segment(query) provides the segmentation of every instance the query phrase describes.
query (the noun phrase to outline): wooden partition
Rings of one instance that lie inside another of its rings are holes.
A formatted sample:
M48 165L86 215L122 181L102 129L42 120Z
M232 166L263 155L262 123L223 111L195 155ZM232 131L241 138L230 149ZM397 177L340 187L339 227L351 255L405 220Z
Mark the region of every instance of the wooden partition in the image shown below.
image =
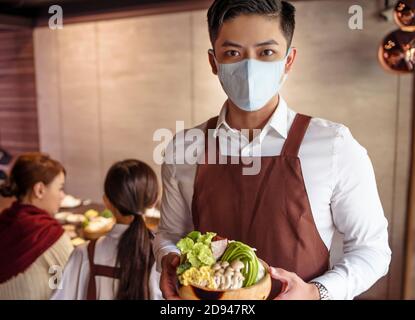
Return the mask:
M33 33L31 29L28 30L12 31L0 31L0 145L11 153L16 154L28 151L35 151L39 149L38 123L36 100L35 77L33 49Z

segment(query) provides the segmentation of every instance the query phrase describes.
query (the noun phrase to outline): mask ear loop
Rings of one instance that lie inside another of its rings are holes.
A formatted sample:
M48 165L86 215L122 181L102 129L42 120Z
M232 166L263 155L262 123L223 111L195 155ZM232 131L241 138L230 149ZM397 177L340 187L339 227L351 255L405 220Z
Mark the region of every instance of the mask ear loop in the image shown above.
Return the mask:
M285 73L284 74L280 82L280 86L282 86L284 84L288 77L288 73L283 72ZM291 46L288 50L288 51L284 59L286 61L288 57L291 52L292 47Z

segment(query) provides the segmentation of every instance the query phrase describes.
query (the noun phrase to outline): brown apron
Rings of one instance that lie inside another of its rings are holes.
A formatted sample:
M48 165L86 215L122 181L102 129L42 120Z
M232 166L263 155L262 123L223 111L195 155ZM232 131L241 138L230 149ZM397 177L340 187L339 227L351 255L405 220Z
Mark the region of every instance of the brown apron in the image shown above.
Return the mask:
M92 240L88 245L88 256L90 268L90 274L87 292L87 300L97 300L95 276L101 276L118 279L119 278L120 270L119 268L101 265L94 264L94 256L95 250L96 240Z
M287 137L280 156L271 156L261 157L261 169L257 175L242 175L243 163L231 164L231 157L220 155L218 137L216 139L216 164L208 164L208 138L208 129L215 129L217 122L217 117L210 119L207 124L205 143L205 164L198 164L194 184L194 193L192 201L192 213L195 229L204 232L210 231L229 239L241 241L257 249L257 256L272 266L294 272L307 282L327 271L329 267L329 253L317 230L312 214L303 178L298 152L311 118L304 115L297 114ZM275 297L281 290L281 283L273 280L273 287L270 297ZM220 164L218 157L227 158L227 164Z

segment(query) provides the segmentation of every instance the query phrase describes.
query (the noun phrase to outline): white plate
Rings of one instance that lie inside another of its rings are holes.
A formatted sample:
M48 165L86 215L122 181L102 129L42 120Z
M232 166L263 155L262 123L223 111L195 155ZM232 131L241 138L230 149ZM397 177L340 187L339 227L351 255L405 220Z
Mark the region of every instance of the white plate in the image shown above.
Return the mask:
M66 218L66 222L70 224L77 225L79 225L83 223L86 219L83 215L77 214L69 214Z
M59 212L55 214L54 217L60 224L64 224L66 223L66 219L68 215L73 214L70 212Z
M79 206L82 204L82 200L74 197L70 195L66 195L62 201L60 206L62 207L60 208L74 208Z

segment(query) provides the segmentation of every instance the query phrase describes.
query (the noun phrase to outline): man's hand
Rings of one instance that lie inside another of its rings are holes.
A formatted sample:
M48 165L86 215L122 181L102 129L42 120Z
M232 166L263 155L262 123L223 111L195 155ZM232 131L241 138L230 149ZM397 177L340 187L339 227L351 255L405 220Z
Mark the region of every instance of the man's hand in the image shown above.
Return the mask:
M169 253L163 257L161 262L162 266L162 269L160 281L160 288L162 292L163 296L166 300L175 300L180 299L177 292L177 280L176 269L180 263L180 259L178 253Z
M317 288L314 284L310 284L303 281L297 274L287 271L283 269L279 268L270 267L269 271L272 278L278 280L282 283L282 288L281 293L273 300L320 300L320 296L319 292Z

